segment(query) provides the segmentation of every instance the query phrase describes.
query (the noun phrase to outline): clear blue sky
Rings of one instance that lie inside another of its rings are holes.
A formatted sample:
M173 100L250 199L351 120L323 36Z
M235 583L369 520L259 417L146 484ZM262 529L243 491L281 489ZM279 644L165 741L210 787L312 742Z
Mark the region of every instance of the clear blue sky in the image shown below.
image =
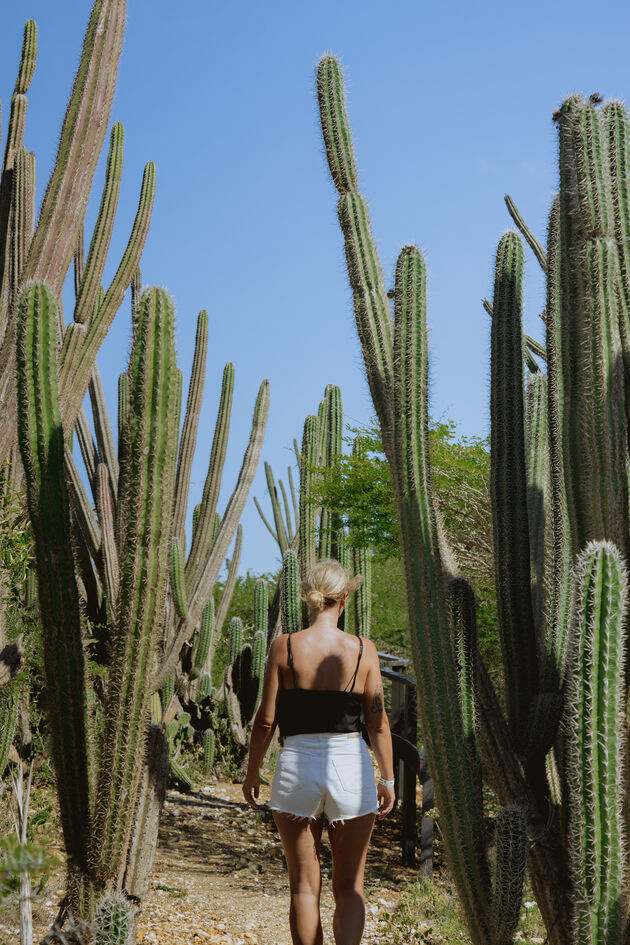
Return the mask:
M372 411L355 330L332 188L323 157L313 89L314 68L321 53L332 51L344 61L362 191L368 199L386 277L391 280L397 251L406 242L416 242L425 252L429 270L432 415L454 419L461 434L488 433L488 322L479 300L491 292L493 256L499 236L511 224L502 197L508 191L535 232L544 240L546 216L556 184L554 108L572 91L624 98L630 89L630 8L623 3L533 2L526 4L341 0L217 3L204 0L131 0L113 116L126 130L125 170L110 270L114 270L133 218L143 163L150 158L157 164L157 199L142 268L144 282L166 285L177 302L179 363L188 377L197 311L206 307L210 316L210 341L205 400L193 478L198 496L203 483L223 364L232 359L236 367L233 425L222 498L224 504L239 468L257 388L264 376L271 382L271 404L264 456L280 474L292 458L288 449L329 381L340 385L348 423L367 422ZM32 16L39 25L39 60L29 99L26 145L37 153L39 197L49 172L90 6L87 0L25 0L3 6L0 48L0 92L4 130L25 19ZM242 570L274 570L278 555L250 500L245 513ZM122 307L99 360L114 415L117 378L128 352L130 325L127 307ZM528 329L540 338L541 278L530 254L526 269ZM261 467L253 492L262 499L266 490ZM96 177L96 199L103 176L102 162Z

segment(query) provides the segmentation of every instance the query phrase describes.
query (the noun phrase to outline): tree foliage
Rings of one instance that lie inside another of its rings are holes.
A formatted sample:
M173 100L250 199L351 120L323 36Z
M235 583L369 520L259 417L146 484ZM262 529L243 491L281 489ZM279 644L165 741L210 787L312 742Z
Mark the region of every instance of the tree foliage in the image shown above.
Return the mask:
M407 621L399 530L390 472L383 450L377 424L374 420L369 426L349 429L349 442L358 439L360 447L342 456L336 464L313 477L312 502L324 504L342 516L349 529L351 545L371 544L374 552L374 638L395 648L399 647ZM489 485L490 458L488 440L483 437L459 437L452 420L431 423L430 433L435 494L449 544L455 555L461 572L474 586L477 599L480 644L491 670L501 662L496 620Z

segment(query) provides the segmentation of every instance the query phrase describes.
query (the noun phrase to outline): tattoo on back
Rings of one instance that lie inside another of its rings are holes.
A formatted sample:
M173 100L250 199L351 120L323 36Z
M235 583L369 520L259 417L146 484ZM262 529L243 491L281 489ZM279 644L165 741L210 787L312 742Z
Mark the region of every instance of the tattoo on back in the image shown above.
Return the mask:
M373 695L371 706L371 712L376 714L377 713L382 713L383 709L383 691L380 685L375 691Z

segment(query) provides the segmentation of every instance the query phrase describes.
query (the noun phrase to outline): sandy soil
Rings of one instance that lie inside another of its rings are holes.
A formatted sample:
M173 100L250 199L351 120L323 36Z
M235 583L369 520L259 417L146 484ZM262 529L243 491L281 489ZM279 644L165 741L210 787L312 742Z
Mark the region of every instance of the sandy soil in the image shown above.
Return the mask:
M192 943L219 945L289 945L287 874L279 838L269 810L264 807L256 814L244 802L239 785L213 780L200 791L183 794L170 791L163 814L151 889L140 919L138 945L186 945ZM385 945L383 912L392 910L407 885L418 878L417 871L400 866L400 826L392 816L376 826L368 858L366 874L367 919L364 945ZM57 868L42 891L34 897L34 942L38 942L53 922L63 890L63 871ZM323 878L322 912L325 942L332 943L331 921L334 908L330 884L331 866L329 848L324 837L321 857ZM17 912L10 903L0 916L0 945L18 945ZM268 789L262 788L261 802L268 800Z

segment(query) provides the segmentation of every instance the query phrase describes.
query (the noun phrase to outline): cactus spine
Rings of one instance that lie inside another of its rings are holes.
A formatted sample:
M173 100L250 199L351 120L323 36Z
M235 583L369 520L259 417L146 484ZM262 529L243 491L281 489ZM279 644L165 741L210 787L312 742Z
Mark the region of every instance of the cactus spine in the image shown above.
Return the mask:
M415 246L402 249L396 265L393 327L382 272L371 231L366 202L358 191L356 168L345 109L341 71L336 58L325 55L318 67L317 90L323 136L332 179L339 193L338 215L344 238L349 279L353 293L356 323L373 402L380 422L383 443L391 470L401 525L405 561L412 650L419 684L419 708L429 761L435 782L447 854L472 938L476 944L507 942L520 909L521 885L507 886L502 879L511 874L522 876L525 851L522 808L520 841L510 840L508 827L493 882L486 854L478 761L474 738L476 732L474 626L470 609L458 604L460 626L457 647L451 647L451 615L446 596L452 558L437 521L431 484L427 400L426 279L423 259ZM518 317L518 242L509 237L500 254L495 302L500 308L497 341L512 352L510 364L519 361L510 410L518 409L518 384L522 382L522 331ZM479 674L483 698L479 713L480 724L497 703L485 672ZM527 728L529 704L520 696L514 726ZM528 588L506 592L506 612L518 593L531 605ZM523 498L526 494L524 446L521 435L519 457ZM520 809L527 805L528 790L523 786L518 797ZM458 674L455 656L458 646L463 663ZM488 740L482 724L479 738L483 747ZM528 519L521 515L527 539ZM524 428L523 402L519 413ZM500 728L503 746L507 733ZM535 680L535 664L529 670ZM505 814L509 828L513 820Z
M570 861L575 891L575 943L621 941L624 929L627 876L627 830L623 813L625 790L625 721L624 612L627 606L627 579L619 551L610 542L590 542L578 558L575 571L573 638L567 701L567 725L572 734L567 762L571 804L569 833Z

